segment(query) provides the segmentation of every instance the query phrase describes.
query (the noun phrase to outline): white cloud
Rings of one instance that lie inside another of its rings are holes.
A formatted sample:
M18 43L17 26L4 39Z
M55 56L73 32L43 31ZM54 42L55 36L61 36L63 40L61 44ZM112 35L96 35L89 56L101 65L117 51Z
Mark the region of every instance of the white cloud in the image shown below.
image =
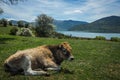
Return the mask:
M82 11L78 9L75 10L65 11L64 14L77 14L82 13Z
M88 20L86 17L86 20L91 21L89 22L94 21L103 17L114 15L116 15L120 16L120 11L119 10L120 4L119 6L120 2L117 1L119 0L108 0L110 1L106 0L87 0L85 4L83 4L85 5L81 7L82 12L83 10L83 15L86 16L88 16Z

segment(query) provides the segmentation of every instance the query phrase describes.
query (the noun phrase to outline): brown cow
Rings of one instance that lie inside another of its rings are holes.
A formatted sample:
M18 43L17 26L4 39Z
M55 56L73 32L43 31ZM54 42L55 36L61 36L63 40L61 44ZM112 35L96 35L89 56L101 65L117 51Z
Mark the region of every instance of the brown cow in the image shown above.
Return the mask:
M64 42L58 45L45 45L30 49L19 51L12 55L7 59L6 60L4 64L5 70L5 71L10 72L10 73L16 75L14 74L23 73L25 75L48 75L50 74L45 71L46 70L52 70L59 71L61 69L60 66L60 65L62 61L67 59L68 60L73 60L74 58L72 54L71 53L71 49L72 49L70 45L68 44L70 43ZM39 71L35 69L40 69Z

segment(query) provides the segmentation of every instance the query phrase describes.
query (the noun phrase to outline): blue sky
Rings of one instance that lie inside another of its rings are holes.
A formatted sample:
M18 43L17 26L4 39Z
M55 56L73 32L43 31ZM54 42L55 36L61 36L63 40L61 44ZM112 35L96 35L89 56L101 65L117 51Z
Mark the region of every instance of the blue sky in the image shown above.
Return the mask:
M21 2L17 5L11 5L1 4L0 2L0 7L3 8L4 12L1 16L0 14L0 18L4 18L18 20L25 20L30 22L35 20L37 17L39 15L43 13L48 15L49 16L53 17L54 19L61 20L76 20L83 21L92 22L103 17L109 16L113 15L120 16L120 0L26 0L28 1Z

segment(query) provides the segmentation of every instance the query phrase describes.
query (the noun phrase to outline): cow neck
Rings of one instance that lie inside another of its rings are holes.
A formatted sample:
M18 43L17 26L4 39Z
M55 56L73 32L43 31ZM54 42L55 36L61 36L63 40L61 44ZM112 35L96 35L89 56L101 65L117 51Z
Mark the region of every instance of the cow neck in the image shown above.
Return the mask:
M54 57L54 62L59 65L60 65L63 60L59 52L60 50L59 45L54 45L52 46L48 46L48 47L52 53Z

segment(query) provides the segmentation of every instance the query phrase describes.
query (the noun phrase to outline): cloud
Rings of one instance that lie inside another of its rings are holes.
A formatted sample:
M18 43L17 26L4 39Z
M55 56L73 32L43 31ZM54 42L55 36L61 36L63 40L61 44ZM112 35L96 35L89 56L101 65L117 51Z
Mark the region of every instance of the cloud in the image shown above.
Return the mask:
M119 6L120 2L119 0L108 0L110 1L106 0L51 0L53 1L47 0L27 0L27 1L20 3L17 5L7 6L9 5L2 5L1 7L3 8L5 13L1 16L0 17L11 18L13 18L19 20L21 19L29 21L34 21L39 14L44 13L48 15L53 17L54 18L60 20L58 19L62 20L65 19L69 19L82 20L90 22L106 16L115 15L116 15L120 16L120 9L119 11L120 4Z
M82 13L82 11L78 9L75 10L67 11L64 12L64 14L78 14Z
M85 19L91 22L94 21L103 17L114 15L120 16L120 11L119 10L120 4L119 6L120 2L119 0L108 0L110 1L104 0L87 0L84 5L84 6L81 7L81 9L83 12L84 13L80 16L84 16L84 17L88 16L88 20L87 18Z

